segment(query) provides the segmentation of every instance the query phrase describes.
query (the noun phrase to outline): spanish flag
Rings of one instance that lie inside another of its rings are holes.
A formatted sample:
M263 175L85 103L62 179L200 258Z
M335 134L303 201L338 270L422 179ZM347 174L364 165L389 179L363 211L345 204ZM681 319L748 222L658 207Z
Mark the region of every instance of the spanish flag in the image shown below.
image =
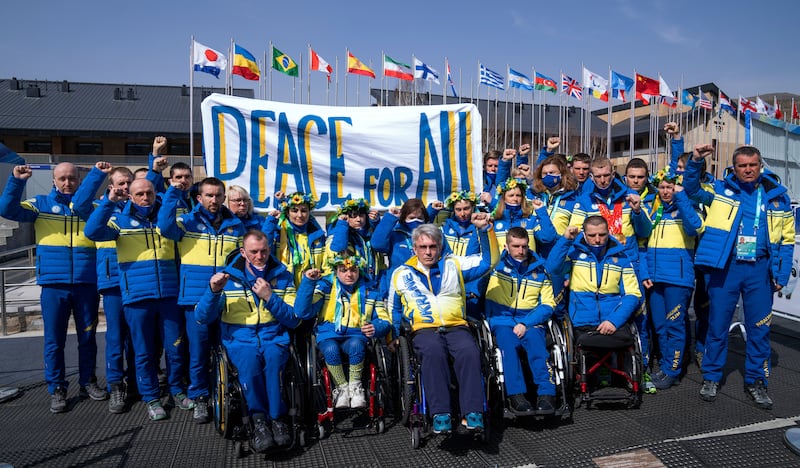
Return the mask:
M376 78L375 72L362 63L359 59L354 56L348 51L348 65L347 72L350 73L360 75L367 76L374 79Z
M232 74L237 74L248 80L258 81L260 77L260 72L255 58L250 52L236 44L235 45L235 50L232 70Z

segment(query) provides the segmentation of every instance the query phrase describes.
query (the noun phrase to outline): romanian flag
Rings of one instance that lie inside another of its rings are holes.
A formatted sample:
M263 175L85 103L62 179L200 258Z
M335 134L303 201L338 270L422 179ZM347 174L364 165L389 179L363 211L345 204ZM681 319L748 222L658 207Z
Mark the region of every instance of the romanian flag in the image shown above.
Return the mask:
M256 81L260 79L260 72L256 60L252 54L237 44L235 48L234 58L232 70L232 74L237 74L248 80L254 80Z
M272 49L273 61L272 66L273 68L290 76L297 77L299 76L299 70L295 61L290 57L273 46Z
M376 78L374 71L362 63L359 59L354 56L348 51L347 65L348 63L347 72L350 73L360 75L367 76L371 78Z

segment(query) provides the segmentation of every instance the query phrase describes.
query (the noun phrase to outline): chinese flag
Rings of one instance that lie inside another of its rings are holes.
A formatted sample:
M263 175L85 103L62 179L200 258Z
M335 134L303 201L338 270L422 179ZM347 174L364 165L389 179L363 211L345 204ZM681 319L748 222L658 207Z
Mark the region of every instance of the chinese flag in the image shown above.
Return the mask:
M656 97L660 95L660 84L659 80L644 76L637 73L636 76L636 98L643 102L644 104L648 104L651 98Z

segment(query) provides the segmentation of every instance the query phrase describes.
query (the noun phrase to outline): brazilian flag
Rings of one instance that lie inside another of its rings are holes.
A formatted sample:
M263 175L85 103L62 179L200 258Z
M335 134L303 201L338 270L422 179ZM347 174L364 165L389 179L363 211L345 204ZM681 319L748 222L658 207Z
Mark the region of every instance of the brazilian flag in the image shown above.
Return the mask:
M291 57L272 46L273 56L273 62L272 67L277 70L290 76L297 77L299 76L299 70L296 62Z

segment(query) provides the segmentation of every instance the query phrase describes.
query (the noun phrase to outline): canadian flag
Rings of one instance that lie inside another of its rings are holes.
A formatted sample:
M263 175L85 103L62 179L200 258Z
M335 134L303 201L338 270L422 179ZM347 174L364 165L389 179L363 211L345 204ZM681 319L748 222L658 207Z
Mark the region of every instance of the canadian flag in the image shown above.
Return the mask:
M310 51L310 56L311 70L316 71L327 73L327 77L329 84L331 81L331 76L333 69L330 64L318 55L313 49L309 49Z

